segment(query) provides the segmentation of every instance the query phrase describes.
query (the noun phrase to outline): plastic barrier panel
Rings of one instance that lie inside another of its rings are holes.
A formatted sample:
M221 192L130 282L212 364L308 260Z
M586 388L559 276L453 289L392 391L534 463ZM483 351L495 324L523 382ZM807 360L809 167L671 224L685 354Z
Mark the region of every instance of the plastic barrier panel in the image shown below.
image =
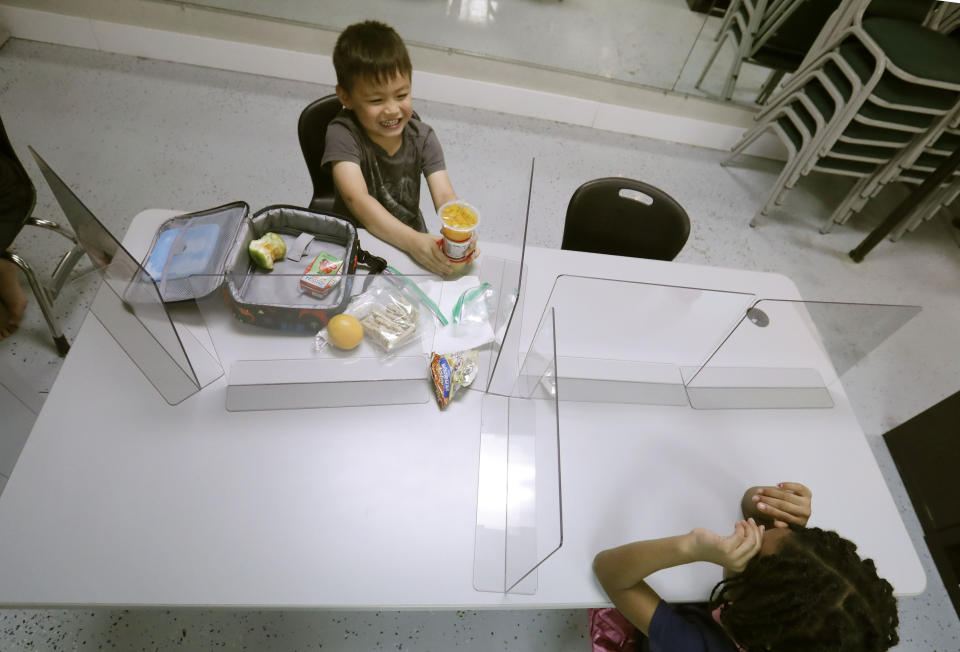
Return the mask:
M543 318L519 371L510 395L488 394L483 399L474 575L474 585L477 590L496 592L535 593L537 586L536 569L561 547L563 538L558 404L559 392L556 370L556 346L554 313L550 310Z
M444 281L433 275L338 275L333 285L320 292L301 286L302 276L254 270L249 273L225 276L217 290L196 301L221 363L227 371L226 410L233 411L421 403L429 401L428 362L439 321L437 311ZM198 288L211 288L211 279L194 275L189 281Z
M752 294L566 275L557 277L546 308L557 313L558 373L563 380L565 401L600 402L665 405L688 405L681 369L685 366L701 366L725 339L755 299Z
M841 377L921 310L917 306L907 306L810 301L761 299L745 311L736 326L703 365L682 368L684 381L691 407L699 409L765 408L832 408L836 403L836 391L842 392Z
M172 321L153 280L132 256L36 152L30 149L85 252L104 281L91 306L91 310L105 328L168 403L176 405L223 374L221 367L195 332Z

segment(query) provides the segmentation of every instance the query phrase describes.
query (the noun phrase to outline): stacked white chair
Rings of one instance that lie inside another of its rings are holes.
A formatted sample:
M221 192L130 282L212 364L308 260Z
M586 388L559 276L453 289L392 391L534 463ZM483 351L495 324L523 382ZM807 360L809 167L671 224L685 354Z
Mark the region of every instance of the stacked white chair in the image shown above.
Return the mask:
M916 166L926 146L935 142L949 127L960 98L960 42L914 22L881 15L867 15L869 0L854 0L841 6L818 38L811 57L757 115L758 124L746 132L725 165L768 129L778 135L788 149L788 161L750 225L782 202L787 192L806 174L817 171L872 180L858 183L855 192L866 199L875 194L876 184L901 179L918 183L924 179L926 166ZM845 220L853 207L863 206L859 199L853 197L832 215L825 229L835 221ZM932 4L927 0L917 0L905 8L917 16ZM893 12L904 10L902 5L892 5Z
M877 169L875 173L861 178L837 207L821 228L822 233L830 232L835 224L843 224L859 211L889 183L898 182L914 185L922 184L947 157L960 147L960 102L953 111L944 116L927 132L913 139L898 157ZM949 204L958 194L952 190L960 179L959 171L919 206L915 207L911 218L891 232L890 240L898 240L906 230L915 230L919 224L931 218L944 206Z
M732 97L743 63L748 62L770 68L771 72L757 99L758 103L763 104L786 73L797 68L802 58L801 51L806 49L808 39L816 32L830 10L838 4L840 0L733 0L727 10L723 21L715 38L717 43L696 84L699 89L726 42L731 42L735 50L735 55L725 78L720 97L726 101ZM811 35L805 38L802 31L810 31Z
M949 34L960 28L960 4L951 2L941 1L931 13L926 25L944 34Z

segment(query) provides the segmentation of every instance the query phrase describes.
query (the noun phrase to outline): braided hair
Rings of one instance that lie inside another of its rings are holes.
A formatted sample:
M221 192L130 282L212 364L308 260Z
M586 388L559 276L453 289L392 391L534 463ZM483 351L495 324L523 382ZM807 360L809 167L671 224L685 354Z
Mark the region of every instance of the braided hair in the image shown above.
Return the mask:
M719 582L711 592L710 609L722 606L720 619L728 634L747 652L791 652L798 651L837 652L878 652L886 650L899 643L897 605L891 584L878 576L874 562L857 556L855 544L832 531L790 525L791 534L783 538L776 554L754 557L741 574Z

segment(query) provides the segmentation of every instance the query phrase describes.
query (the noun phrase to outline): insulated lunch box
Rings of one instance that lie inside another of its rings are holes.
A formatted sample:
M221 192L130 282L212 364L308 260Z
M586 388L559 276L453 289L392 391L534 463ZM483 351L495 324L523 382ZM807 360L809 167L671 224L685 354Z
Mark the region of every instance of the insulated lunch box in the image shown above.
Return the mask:
M274 205L263 208L250 217L246 202L238 201L214 208L176 216L163 223L157 232L142 266L156 283L164 303L203 298L219 290L236 318L244 322L270 328L313 335L330 319L345 310L351 298L357 265L362 264L375 274L386 267L387 262L360 249L356 227L350 222L338 217L288 205ZM336 274L342 278L327 293L319 297L304 293L295 280L321 251L341 259L344 263ZM252 262L248 253L249 243L268 232L278 233L287 246L288 256L293 252L295 260L284 259L275 261L273 271L262 269ZM282 276L287 282L277 282L276 276Z

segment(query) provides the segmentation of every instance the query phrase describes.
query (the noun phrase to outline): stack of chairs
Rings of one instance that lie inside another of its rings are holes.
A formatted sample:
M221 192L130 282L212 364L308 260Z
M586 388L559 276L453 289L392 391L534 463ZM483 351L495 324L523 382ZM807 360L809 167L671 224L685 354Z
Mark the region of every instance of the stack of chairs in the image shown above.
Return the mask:
M941 0L930 14L926 23L928 27L945 34L950 34L956 31L960 26L960 4L942 1Z
M698 89L726 42L731 41L735 48L735 56L724 82L721 94L722 99L728 100L732 97L741 68L744 62L772 69L756 100L760 104L764 103L786 74L794 72L800 65L813 42L830 15L840 5L840 0L733 0L728 9L716 37L717 44L696 84Z
M889 240L896 241L906 232L914 230L925 221L932 219L941 210L951 205L960 195L960 172L955 172L951 180L941 184L937 191L914 208L908 218L892 231L889 236ZM935 145L931 147L929 153L945 157L960 149L960 128L955 128L947 132ZM954 218L954 225L958 220Z
M952 111L942 118L927 132L918 136L896 157L880 167L872 174L860 178L844 199L837 207L821 228L821 233L827 233L837 224L843 224L859 211L889 183L898 182L919 186L948 157L960 147L960 102ZM952 178L941 184L939 189L912 210L910 218L899 225L890 235L890 240L897 240L907 231L915 230L921 223L934 217L940 209L950 204L960 192L960 172L955 172Z
M745 133L724 164L728 163L767 130L777 134L788 150L788 160L767 198L751 221L751 226L770 211L802 177L814 171L859 178L859 182L823 227L845 220L879 190L879 185L898 179L920 183L929 173L930 165L953 140L952 126L960 101L960 41L923 26L934 0L851 0L836 11L822 31L805 63L757 115L757 124ZM926 151L926 147L939 143L939 147Z

